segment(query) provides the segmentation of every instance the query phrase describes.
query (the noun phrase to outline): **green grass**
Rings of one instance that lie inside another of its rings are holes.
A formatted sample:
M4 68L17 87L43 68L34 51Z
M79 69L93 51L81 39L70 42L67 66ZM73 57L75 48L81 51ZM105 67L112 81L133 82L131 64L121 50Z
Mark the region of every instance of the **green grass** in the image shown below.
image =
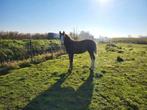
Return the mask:
M56 49L56 50L60 48L60 41L58 40L31 40L32 44L31 42L31 50L30 47L30 42L29 38L28 40L11 40L13 39L6 40L0 39L0 63L3 62L8 62L14 60L20 60L28 58L32 53L33 57L35 55L44 53L51 52L52 49Z
M113 38L112 37L111 42L114 42L119 43L117 42L122 43L129 43L142 44L147 44L147 38L145 37L140 38L142 37L138 38Z
M106 51L106 44L98 44L98 55L97 59L96 68L94 75L90 74L88 67L89 67L90 61L88 53L81 54L75 55L73 72L71 74L67 73L68 61L67 55L64 55L55 59L51 60L41 63L35 65L33 64L29 67L11 70L9 74L0 76L0 110L17 110L21 109L28 110L138 110L136 109L145 110L147 107L147 70L147 45L127 44L117 44L123 52L122 54L115 50L111 51ZM117 59L118 56L125 60L122 62L118 62Z

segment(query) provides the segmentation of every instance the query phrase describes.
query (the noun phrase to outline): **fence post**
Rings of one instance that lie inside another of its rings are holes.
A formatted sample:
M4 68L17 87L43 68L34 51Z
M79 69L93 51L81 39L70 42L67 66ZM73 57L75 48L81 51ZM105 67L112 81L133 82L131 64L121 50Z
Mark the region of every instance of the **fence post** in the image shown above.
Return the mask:
M33 50L32 47L32 42L30 37L29 44L29 48L31 60L31 63L33 61L33 57L32 50Z

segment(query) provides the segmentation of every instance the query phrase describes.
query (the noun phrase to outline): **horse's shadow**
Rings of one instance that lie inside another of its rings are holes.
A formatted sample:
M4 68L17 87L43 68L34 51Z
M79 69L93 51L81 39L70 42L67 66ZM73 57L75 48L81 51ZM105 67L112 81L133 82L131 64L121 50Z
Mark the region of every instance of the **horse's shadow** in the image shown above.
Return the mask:
M23 110L87 110L91 102L92 95L94 86L93 81L93 72L90 72L90 73L86 81L80 86L78 90L75 91L74 89L69 87L65 88L61 87L62 84L67 78L70 74L71 73L66 73L62 75L60 79L50 88L42 93L31 101L30 103L23 108Z

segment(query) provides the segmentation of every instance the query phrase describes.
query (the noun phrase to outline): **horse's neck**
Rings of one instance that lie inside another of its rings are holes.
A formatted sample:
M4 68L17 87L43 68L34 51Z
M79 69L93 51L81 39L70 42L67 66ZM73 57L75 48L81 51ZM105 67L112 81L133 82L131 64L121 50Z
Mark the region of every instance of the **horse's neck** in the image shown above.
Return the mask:
M70 43L73 41L70 37L66 36L65 41L64 39L65 44Z
M71 43L72 45L73 40L69 37L67 36L64 41L64 44L66 48L70 47Z

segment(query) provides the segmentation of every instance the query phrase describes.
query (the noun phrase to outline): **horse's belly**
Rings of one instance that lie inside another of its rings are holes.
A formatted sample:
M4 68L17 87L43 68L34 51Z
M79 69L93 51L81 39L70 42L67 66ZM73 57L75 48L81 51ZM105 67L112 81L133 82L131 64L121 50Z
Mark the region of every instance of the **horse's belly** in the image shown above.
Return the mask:
M78 49L73 52L77 54L82 53L86 51L86 49L80 49L78 50Z

